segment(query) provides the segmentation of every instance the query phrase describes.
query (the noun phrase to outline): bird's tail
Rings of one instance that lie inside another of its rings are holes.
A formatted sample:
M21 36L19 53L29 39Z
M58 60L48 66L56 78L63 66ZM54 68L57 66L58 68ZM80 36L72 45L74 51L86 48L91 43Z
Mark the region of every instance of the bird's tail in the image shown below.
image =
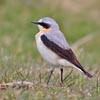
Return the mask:
M94 76L92 75L88 72L82 67L78 67L77 69L78 69L82 72L88 77L91 78Z
M92 78L94 76L92 75L88 72L88 70L87 72L79 62L80 61L76 60L75 63L77 69L78 69L86 75L87 77Z
M78 63L76 68L76 66L74 67L84 73L87 77L92 78L94 76L92 75L87 71L84 69L80 63Z
M84 72L84 73L87 77L92 78L94 76L89 73L90 72L85 71Z

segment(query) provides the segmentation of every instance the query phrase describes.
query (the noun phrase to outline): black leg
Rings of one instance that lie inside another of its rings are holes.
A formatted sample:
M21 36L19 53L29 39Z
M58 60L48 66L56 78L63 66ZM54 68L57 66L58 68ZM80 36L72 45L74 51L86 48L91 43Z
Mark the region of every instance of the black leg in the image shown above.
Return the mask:
M49 82L51 78L53 72L53 68L50 72L50 74L48 78L47 84L49 84Z
M61 70L61 83L63 83L63 68L59 69Z

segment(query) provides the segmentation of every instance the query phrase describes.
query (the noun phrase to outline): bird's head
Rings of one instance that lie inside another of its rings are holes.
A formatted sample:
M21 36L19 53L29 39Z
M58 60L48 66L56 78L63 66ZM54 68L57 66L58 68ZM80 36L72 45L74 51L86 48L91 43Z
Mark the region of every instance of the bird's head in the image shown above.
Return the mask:
M49 29L54 30L58 30L59 28L58 23L57 25L56 21L51 18L47 17L43 17L45 18L42 18L38 21L34 21L31 23L36 24L37 24L40 30L41 31L42 30L46 30L44 31L49 30L51 30Z

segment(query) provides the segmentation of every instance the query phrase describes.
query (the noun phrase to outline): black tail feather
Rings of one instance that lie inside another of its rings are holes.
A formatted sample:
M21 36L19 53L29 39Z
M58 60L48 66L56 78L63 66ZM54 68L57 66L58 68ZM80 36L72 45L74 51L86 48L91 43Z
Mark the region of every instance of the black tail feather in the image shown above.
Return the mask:
M87 77L92 78L94 76L92 75L88 72L84 72L84 73Z

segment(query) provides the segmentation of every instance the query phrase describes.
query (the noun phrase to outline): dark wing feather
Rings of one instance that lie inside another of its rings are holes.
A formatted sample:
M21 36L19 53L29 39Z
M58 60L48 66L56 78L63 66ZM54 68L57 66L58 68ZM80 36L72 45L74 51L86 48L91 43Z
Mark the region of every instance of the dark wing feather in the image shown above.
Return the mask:
M68 49L64 49L62 48L52 41L51 41L44 35L42 35L41 38L42 41L46 47L47 47L57 54L61 57L67 60L73 64L79 69L83 72L84 72L84 75L85 73L88 77L92 77L92 75L87 72L82 66L77 59L75 55L71 49L66 50Z

